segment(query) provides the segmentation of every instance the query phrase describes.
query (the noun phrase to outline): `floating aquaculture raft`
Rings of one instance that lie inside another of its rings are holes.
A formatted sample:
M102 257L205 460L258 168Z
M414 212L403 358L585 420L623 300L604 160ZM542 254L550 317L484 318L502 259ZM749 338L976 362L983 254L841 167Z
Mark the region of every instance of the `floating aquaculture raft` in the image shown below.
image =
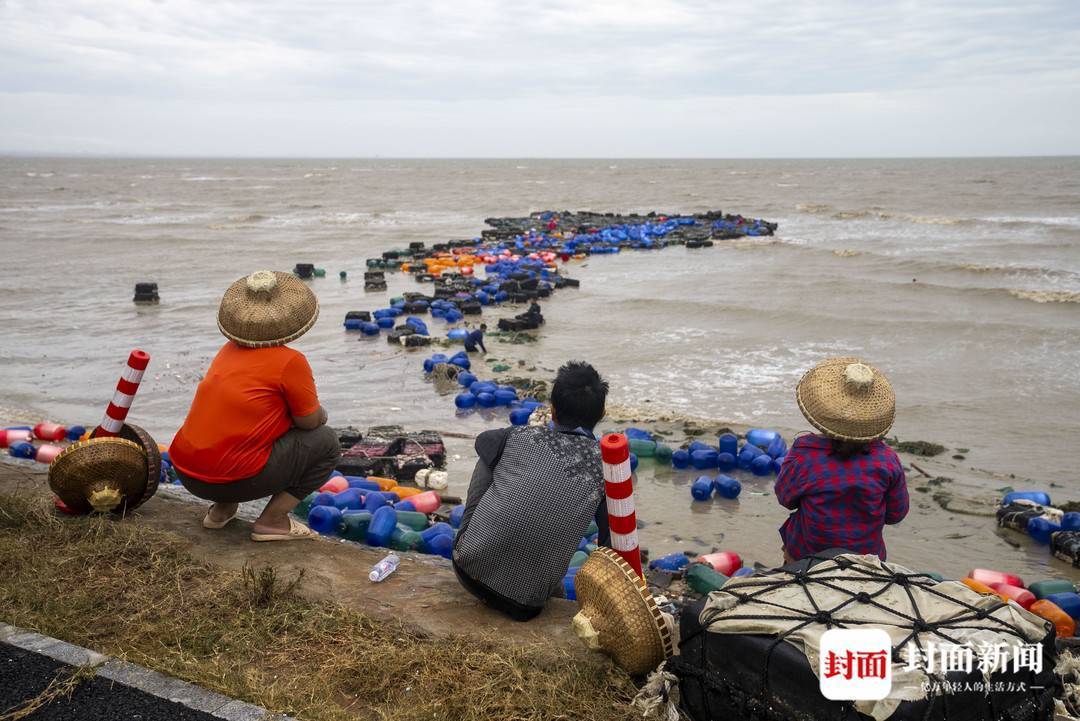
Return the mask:
M996 597L978 594L958 582L941 582L873 557L838 553L795 563L763 576L733 579L681 616L679 655L666 662L665 671L678 679L682 709L696 721L711 719L878 719L947 719L951 721L1002 719L1021 721L1052 718L1055 651L1053 629L1041 619ZM820 690L818 674L822 634L829 628L881 628L891 640L892 693L881 701L831 701ZM969 646L973 653L971 671L930 669L925 662L937 650ZM996 665L982 664L986 648L996 648ZM1032 669L1034 653L1041 655L1041 671Z

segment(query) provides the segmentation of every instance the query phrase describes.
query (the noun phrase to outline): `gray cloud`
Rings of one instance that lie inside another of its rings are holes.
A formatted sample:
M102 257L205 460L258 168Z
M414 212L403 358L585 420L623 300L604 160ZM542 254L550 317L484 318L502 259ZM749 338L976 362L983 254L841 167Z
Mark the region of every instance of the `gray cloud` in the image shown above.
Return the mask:
M547 0L525 3L491 0L375 2L197 2L190 0L163 2L9 2L0 3L0 149L150 153L264 154L561 155L560 147L589 155L803 155L1080 152L1080 142L1070 130L1080 122L1080 5L1071 1L1009 4L988 2L706 2L702 0ZM742 133L739 143L716 133Z

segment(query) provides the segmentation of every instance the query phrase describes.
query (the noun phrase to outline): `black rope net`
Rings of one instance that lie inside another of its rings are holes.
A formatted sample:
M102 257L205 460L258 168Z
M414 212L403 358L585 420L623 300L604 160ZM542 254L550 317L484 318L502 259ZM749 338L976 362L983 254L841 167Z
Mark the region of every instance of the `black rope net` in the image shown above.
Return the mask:
M810 559L762 575L731 579L721 590L710 594L696 621L700 625L682 639L683 656L669 660L667 670L734 699L747 718L773 718L775 699L792 689L770 689L771 680L778 679L773 663L782 644L791 644L804 655L813 674L818 672L821 635L830 628L884 628L891 640L892 692L886 700L855 702L857 711L877 719L889 718L906 703L926 710L922 718L965 718L932 711L948 707L948 703L934 703L941 696L976 693L984 697L997 718L1036 719L1052 703L1054 654L1052 624L998 597L979 594L959 582L940 582L931 576L879 561L876 557L844 554ZM721 667L713 669L716 654L695 651L692 661L687 659L687 645L705 635L704 643L726 644L725 653L742 654L742 660L729 660L721 653ZM712 638L714 634L768 637L762 653L740 648L736 640ZM746 664L760 663L757 688L746 682Z

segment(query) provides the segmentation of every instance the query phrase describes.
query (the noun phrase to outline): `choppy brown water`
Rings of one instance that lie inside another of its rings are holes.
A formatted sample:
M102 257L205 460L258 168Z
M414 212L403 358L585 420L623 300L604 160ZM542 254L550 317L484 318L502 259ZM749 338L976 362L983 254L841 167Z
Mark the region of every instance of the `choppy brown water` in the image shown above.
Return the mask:
M821 358L839 353L863 355L888 372L900 396L896 434L972 450L948 471L988 497L1004 484L1049 487L1061 498L1080 497L1072 450L1080 425L1080 159L709 161L100 160L0 158L0 318L1 402L67 421L95 422L106 403L126 353L137 345L154 359L132 413L161 439L169 439L182 420L198 379L221 342L213 315L224 286L253 269L311 262L328 269L328 278L314 281L324 317L297 346L309 356L333 421L361 426L389 421L472 433L504 421L501 417L456 419L450 399L437 399L419 371L421 356L342 332L341 320L348 309L374 309L416 284L407 277L392 278L387 293L364 293L361 281L365 258L411 242L476 236L485 216L515 215L549 207L628 211L725 209L781 222L778 236L692 252L682 248L595 258L572 270L583 287L559 292L544 308L548 323L537 345L492 347L493 355L553 369L570 357L590 359L611 381L615 403L749 425L805 430L791 394L800 373ZM774 552L781 514L762 483L749 481L741 505L690 505L687 474L649 473L640 478L646 527L644 541L658 550L718 543L761 556ZM923 524L914 517L889 539L905 554L949 567L986 552L988 518L944 518ZM161 284L162 305L139 308L130 303L134 283L145 279ZM952 524L978 530L973 540L942 543ZM1045 570L1044 550L1016 561Z

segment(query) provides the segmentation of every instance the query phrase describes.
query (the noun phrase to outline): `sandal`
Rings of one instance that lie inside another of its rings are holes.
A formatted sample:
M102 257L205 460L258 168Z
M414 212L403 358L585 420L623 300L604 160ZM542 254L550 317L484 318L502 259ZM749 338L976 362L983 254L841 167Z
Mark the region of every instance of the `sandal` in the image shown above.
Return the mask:
M251 540L257 542L280 541L306 540L316 538L319 534L290 516L289 518L290 528L287 533L273 533L269 534L253 532L251 534Z
M231 516L223 521L215 521L211 519L210 514L209 508L202 522L203 527L207 529L216 530L223 528L230 522L236 518L238 514L238 510Z

